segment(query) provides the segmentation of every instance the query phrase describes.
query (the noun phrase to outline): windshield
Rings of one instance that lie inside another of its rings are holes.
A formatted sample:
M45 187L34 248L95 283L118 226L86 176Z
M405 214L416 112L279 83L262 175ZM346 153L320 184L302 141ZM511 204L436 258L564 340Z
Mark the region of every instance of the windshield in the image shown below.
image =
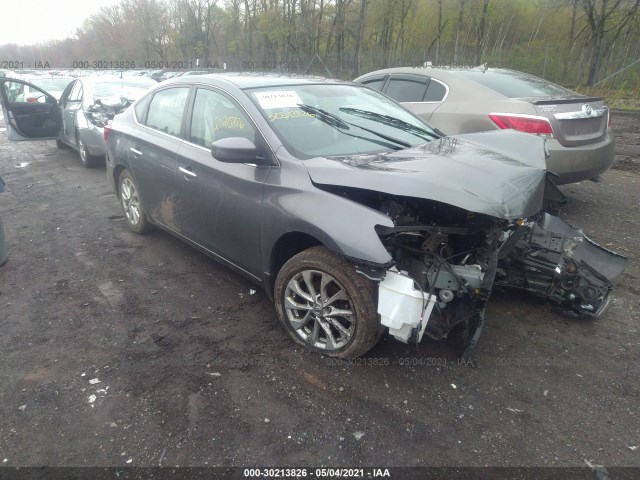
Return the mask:
M385 152L420 145L439 137L432 128L388 98L367 88L348 85L306 84L281 87L271 87L251 89L247 92L281 140L290 151L301 158L310 158L318 156L341 156Z

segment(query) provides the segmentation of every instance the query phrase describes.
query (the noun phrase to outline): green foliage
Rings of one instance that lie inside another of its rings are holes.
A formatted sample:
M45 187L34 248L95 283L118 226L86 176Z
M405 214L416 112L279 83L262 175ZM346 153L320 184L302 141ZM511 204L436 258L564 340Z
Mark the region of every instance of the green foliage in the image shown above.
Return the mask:
M478 50L481 63L528 72L567 86L583 85L588 80L594 49L594 34L589 24L584 2L569 0L489 0L483 35L481 22L484 0L122 0L119 4L103 8L84 22L74 38L37 46L0 45L0 58L25 59L40 58L54 60L57 67L70 67L79 60L109 59L135 61L138 66L150 61L226 62L230 69L240 70L249 65L264 65L302 72L312 63L310 71L345 78L353 78L355 72L395 66L420 65L428 61L441 65L472 64ZM620 0L619 9L607 18L597 78L604 78L640 58L640 17L633 9L633 0ZM640 88L639 68L633 68L607 82L608 87L632 93ZM614 0L596 0L596 6L609 8ZM619 26L619 37L613 37Z

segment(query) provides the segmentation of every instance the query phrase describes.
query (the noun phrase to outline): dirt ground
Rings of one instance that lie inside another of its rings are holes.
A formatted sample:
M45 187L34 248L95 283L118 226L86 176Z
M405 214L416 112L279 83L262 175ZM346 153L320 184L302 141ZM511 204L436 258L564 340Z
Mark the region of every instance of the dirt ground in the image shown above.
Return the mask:
M561 215L600 243L630 257L607 312L595 321L558 317L547 304L523 294L496 295L490 303L486 326L476 353L477 368L459 364L452 343L425 341L416 348L387 337L372 351L358 362L336 361L300 350L279 325L267 296L245 280L162 231L139 237L127 231L119 205L107 182L104 168L83 169L75 151L57 150L54 141L11 144L0 131L0 174L9 185L0 198L0 210L11 258L0 270L0 464L7 466L302 466L585 466L585 460L608 467L640 467L639 379L640 355L640 114L620 114L613 115L618 144L617 163L600 184L585 182L562 188L570 198Z

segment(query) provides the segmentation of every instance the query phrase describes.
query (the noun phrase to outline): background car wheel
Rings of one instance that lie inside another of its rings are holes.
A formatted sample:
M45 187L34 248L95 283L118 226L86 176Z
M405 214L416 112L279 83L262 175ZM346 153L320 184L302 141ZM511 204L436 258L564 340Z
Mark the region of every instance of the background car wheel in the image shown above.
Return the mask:
M377 343L383 331L379 325L376 305L375 284L356 272L354 266L324 247L314 247L299 253L286 262L278 274L275 283L274 301L279 319L295 341L310 349L333 357L354 358L363 355Z
M84 142L81 137L78 137L78 150L83 166L87 167L87 168L95 166L100 163L101 157L97 157L90 154Z
M148 222L144 208L140 199L137 186L130 173L126 170L121 173L119 180L119 184L118 195L124 212L127 225L134 233L144 233L150 230L151 226Z
M63 141L58 138L57 140L56 138L56 145L58 149L66 149L67 147L67 146Z

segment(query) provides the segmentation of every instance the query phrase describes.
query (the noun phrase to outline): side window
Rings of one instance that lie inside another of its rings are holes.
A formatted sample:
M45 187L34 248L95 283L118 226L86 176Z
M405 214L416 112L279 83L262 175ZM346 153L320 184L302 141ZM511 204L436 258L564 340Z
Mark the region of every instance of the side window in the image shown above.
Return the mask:
M426 102L439 102L443 100L446 94L446 89L445 85L434 79L432 79L428 86L424 100Z
M134 108L137 121L144 124L146 120L147 108L153 95L148 95L136 103Z
M82 85L80 81L76 81L69 96L68 101L71 102L78 102L82 100Z
M15 82L7 82L4 84L5 88L5 93L9 102L15 102L20 103L25 102L24 95L25 85L21 83Z
M362 82L362 83L368 87L378 91L381 91L385 81L384 77L380 78L376 78L371 80L366 80Z
M190 141L209 149L212 143L223 138L234 137L244 137L255 143L255 129L242 110L224 95L208 89L199 88L196 93L190 132Z
M389 85L385 93L392 98L399 102L422 102L427 88L427 83L420 81L403 78L391 78Z
M177 87L158 91L153 97L150 102L146 120L144 124L149 127L174 136L179 136L180 134L184 110L189 91L189 87Z

